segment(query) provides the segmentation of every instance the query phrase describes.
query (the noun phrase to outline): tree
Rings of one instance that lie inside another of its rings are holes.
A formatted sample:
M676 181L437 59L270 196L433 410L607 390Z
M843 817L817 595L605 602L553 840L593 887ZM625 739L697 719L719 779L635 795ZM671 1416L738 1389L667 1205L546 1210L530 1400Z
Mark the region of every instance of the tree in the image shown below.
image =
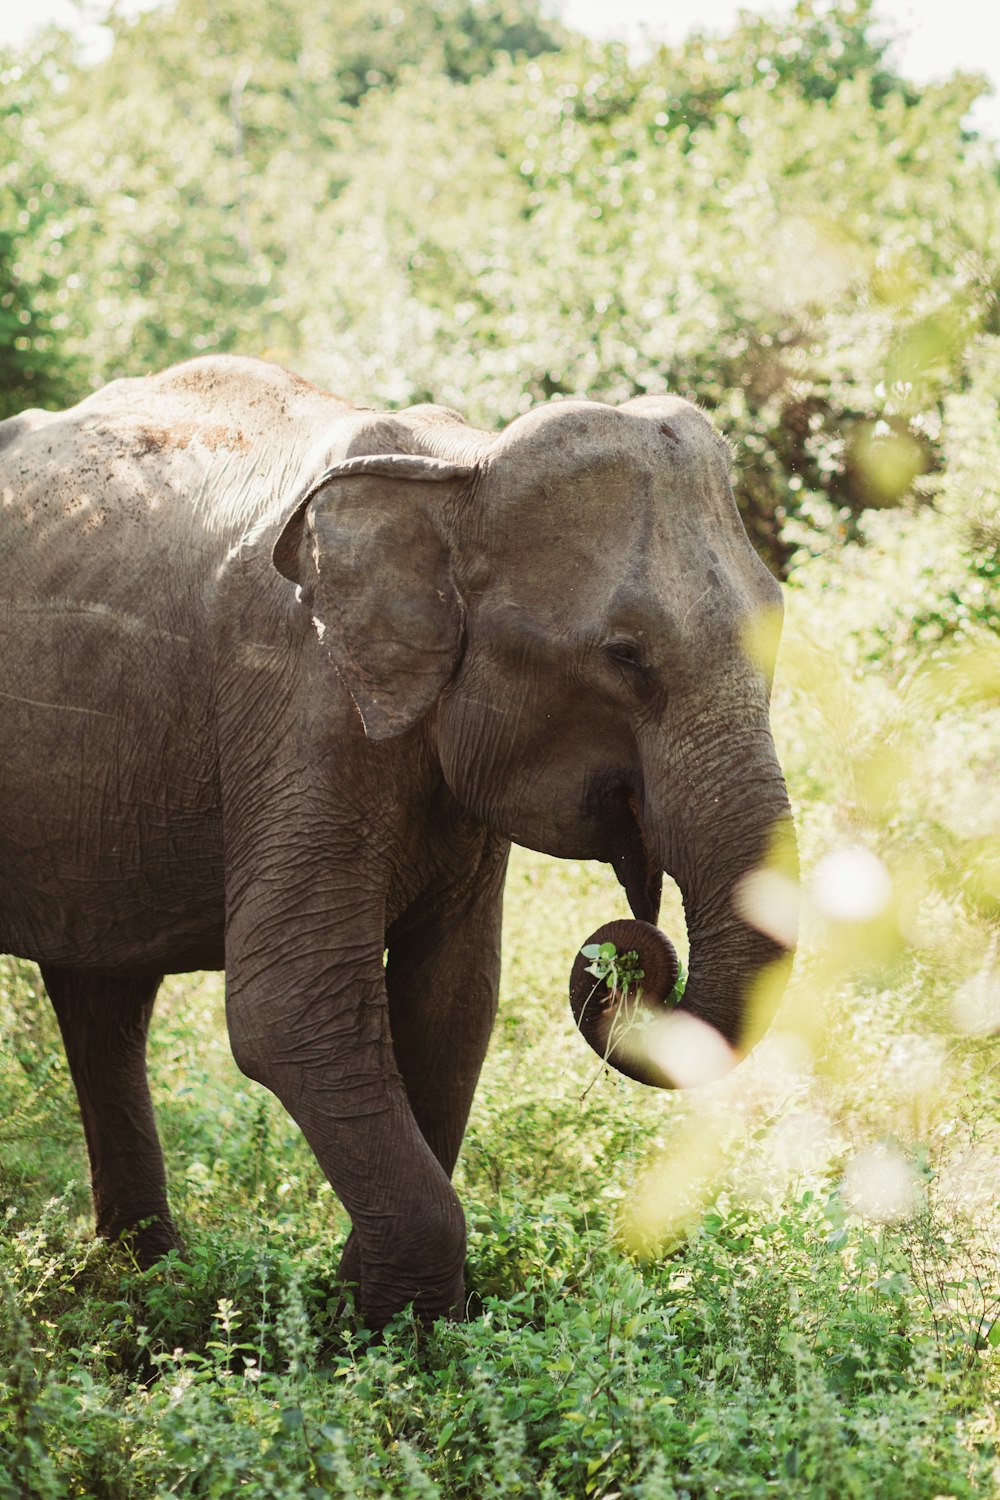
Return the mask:
M50 179L67 205L58 297L62 355L87 365L95 382L213 349L267 354L363 401L394 404L436 396L490 426L550 396L586 394L612 400L666 387L701 401L737 443L740 508L760 552L781 572L796 552L854 534L860 512L927 488L948 457L942 442L943 401L968 383L978 341L998 331L1000 200L996 154L962 123L983 81L962 76L919 90L891 70L867 0L836 9L805 0L780 24L745 15L727 37L656 49L637 61L620 46L596 46L546 23L533 0L348 0L333 18L320 0L184 1L115 25L113 53L94 69L63 58L36 111Z
M60 352L59 268L67 229L67 197L47 163L37 112L48 92L48 80L29 79L26 69L9 54L0 54L0 85L2 92L0 141L0 420L32 405L58 405L71 398L74 387L73 365ZM48 58L50 72L57 66L55 57Z

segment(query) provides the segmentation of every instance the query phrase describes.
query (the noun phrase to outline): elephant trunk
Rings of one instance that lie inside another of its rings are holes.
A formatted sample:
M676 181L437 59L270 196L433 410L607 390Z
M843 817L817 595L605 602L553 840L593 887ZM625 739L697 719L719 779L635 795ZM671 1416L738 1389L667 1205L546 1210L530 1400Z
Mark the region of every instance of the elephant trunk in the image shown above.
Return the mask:
M688 978L680 1009L713 1027L732 1047L747 1045L755 985L765 969L789 957L788 948L746 920L740 895L745 877L766 863L779 866L785 874L796 867L794 834L784 786L777 771L775 782L765 795L757 788L758 804L751 815L736 809L712 829L713 838L701 841L697 866L680 865L676 876L683 897L690 949Z
M619 948L625 943L641 955L652 950L647 924L652 914L646 896L632 897L650 887L650 871L666 870L678 883L683 898L690 946L689 971L682 994L653 985L642 992L643 1025L636 1027L635 997L622 996L621 1016L630 1018L626 1027L615 1004L605 1000L599 1039L587 1038L613 1066L644 1082L670 1087L706 1080L728 1070L764 1027L779 999L790 957L789 949L748 922L742 913L741 888L745 877L765 863L777 863L785 874L796 869L795 844L787 795L768 729L752 734L720 734L699 751L692 742L688 758L699 774L688 776L674 763L670 776L645 774L643 794L630 800L644 853L644 874L633 855L617 869L637 919L614 938ZM771 981L762 991L758 984L765 976Z

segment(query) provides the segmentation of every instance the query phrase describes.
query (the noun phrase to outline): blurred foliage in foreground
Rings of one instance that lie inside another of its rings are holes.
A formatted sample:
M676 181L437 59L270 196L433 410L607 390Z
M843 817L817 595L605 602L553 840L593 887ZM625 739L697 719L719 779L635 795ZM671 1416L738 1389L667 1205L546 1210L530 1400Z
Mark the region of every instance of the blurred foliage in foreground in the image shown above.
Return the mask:
M730 35L631 58L621 46L597 46L545 19L535 0L352 0L332 8L315 0L178 1L131 21L113 21L114 49L103 63L83 65L68 38L52 33L29 57L1 60L0 216L0 413L213 349L266 354L366 404L441 399L489 428L554 393L618 400L664 386L702 401L738 443L741 505L754 541L780 570L798 547L852 534L859 512L947 482L946 399L996 393L976 382L984 344L1000 334L1000 183L995 149L962 127L983 80L964 76L920 89L893 73L866 0L834 8L804 0L775 24L747 15Z

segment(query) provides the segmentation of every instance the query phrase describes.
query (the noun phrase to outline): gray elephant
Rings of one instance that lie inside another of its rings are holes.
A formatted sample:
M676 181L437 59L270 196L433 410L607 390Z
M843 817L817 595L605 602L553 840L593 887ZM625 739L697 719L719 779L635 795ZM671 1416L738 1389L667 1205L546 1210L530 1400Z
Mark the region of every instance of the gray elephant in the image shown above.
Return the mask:
M372 1326L412 1301L425 1318L462 1311L464 1215L450 1181L496 1010L503 884L510 840L555 856L611 862L637 919L656 922L663 871L680 883L692 945L684 1009L738 1041L755 977L781 950L742 919L732 894L789 814L770 732L768 672L745 655L741 632L757 610L780 608L780 589L748 544L731 492L726 448L699 410L677 397L643 397L616 407L576 399L535 408L494 435L471 429L456 412L429 404L389 414L356 407L264 362L212 356L146 378L117 381L63 414L30 412L0 424L0 691L5 727L0 777L0 947L38 962L61 1027L85 1125L99 1233L130 1233L144 1262L177 1243L145 1073L146 1028L163 973L225 968L231 1045L241 1070L274 1091L299 1124L353 1222L341 1269Z

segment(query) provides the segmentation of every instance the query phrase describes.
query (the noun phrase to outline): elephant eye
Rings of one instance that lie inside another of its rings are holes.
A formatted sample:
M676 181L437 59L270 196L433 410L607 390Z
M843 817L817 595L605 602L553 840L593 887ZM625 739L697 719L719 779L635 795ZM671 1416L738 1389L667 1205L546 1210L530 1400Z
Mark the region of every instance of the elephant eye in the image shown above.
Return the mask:
M635 639L623 636L610 639L604 643L603 650L609 661L618 668L638 673L644 673L648 670L644 663L641 647Z

